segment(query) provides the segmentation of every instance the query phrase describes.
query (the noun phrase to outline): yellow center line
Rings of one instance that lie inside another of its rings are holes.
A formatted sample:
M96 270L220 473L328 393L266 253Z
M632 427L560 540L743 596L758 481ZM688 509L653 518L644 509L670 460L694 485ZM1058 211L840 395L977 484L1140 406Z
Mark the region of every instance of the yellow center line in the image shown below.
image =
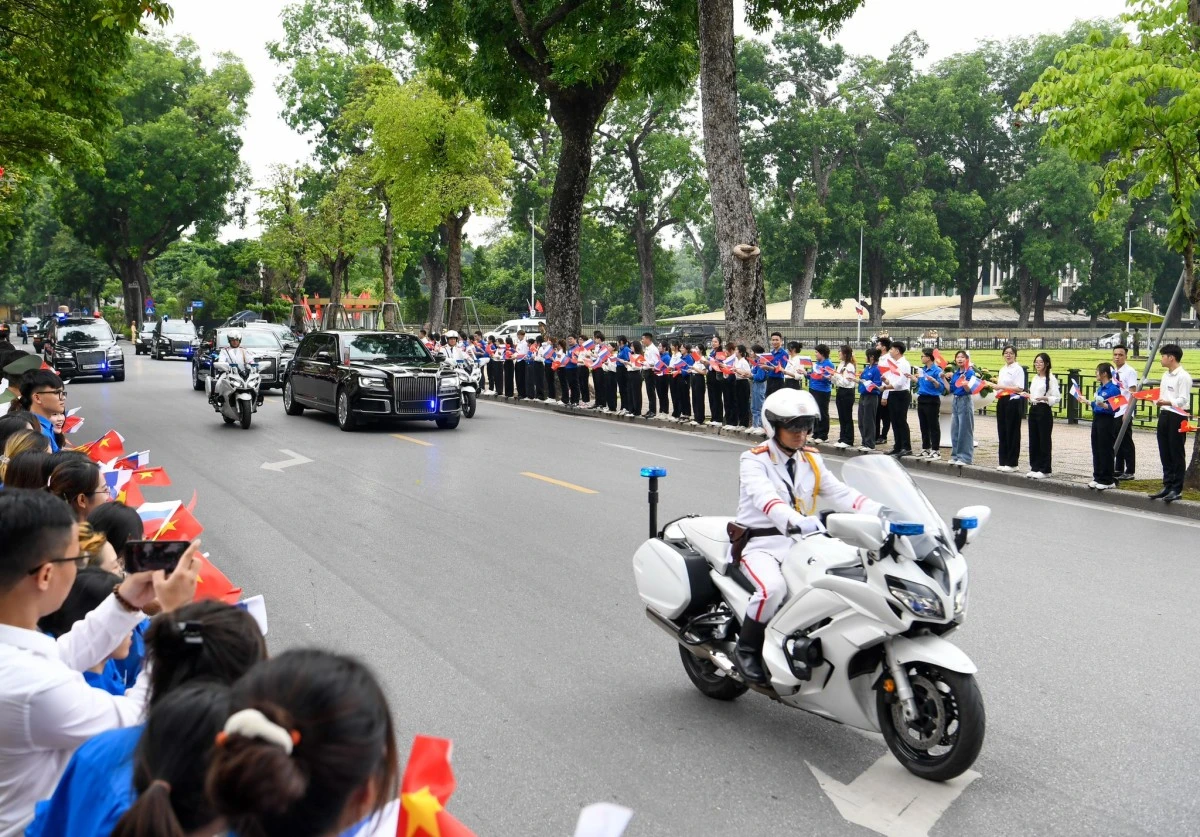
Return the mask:
M597 494L597 491L567 482L530 472L521 472L521 475L586 494Z
M392 437L422 446L431 447L435 445L433 443L409 436L401 434L391 434Z

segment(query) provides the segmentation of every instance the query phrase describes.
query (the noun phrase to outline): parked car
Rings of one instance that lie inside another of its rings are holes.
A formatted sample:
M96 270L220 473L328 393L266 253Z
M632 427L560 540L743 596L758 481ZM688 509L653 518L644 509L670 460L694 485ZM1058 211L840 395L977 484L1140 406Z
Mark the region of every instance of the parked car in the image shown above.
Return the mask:
M458 377L452 366L437 361L414 335L395 332L324 331L307 334L301 343L285 383L283 398L286 414L296 416L308 408L334 413L341 430L352 431L364 420L433 420L439 428L453 429L460 423L461 405Z
M54 325L44 340L42 353L44 362L54 368L65 381L75 377L98 376L106 380L124 381L125 376L124 355L110 326L103 319L67 317Z
M494 338L501 342L507 337L515 338L518 331L522 330L528 335L536 335L539 331L539 325L544 326L547 321L543 318L522 318L505 321L495 330L484 334L485 339Z
M1103 336L1097 340L1097 348L1104 349L1112 349L1117 346L1122 344L1122 332L1115 332Z
M155 324L151 345L151 357L156 360L162 360L167 357L191 358L195 350L195 343L197 336L195 326L189 321L174 319L164 319Z
M150 354L153 341L156 324L153 320L142 323L134 338L135 355Z
M222 349L228 347L227 333L234 330L242 332L241 346L257 361L267 361L259 365L260 389L265 390L282 386L285 374L291 363L292 355L285 351L274 334L265 330L217 327L206 330L200 340L192 357L192 385L194 390L201 391L205 389L205 381L212 372L212 365Z

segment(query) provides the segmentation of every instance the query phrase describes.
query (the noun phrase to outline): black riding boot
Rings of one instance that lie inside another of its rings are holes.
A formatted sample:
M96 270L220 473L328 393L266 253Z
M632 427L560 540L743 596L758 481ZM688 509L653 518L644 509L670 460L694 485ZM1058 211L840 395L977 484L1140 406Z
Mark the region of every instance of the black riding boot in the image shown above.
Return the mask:
M747 617L743 621L734 652L734 660L736 669L747 682L763 685L768 683L769 679L763 668L762 655L766 623L756 621Z

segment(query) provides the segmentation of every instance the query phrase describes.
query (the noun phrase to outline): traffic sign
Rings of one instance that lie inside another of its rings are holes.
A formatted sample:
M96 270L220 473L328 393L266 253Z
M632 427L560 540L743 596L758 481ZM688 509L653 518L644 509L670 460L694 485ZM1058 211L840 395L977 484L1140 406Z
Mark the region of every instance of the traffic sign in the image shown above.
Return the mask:
M191 307L194 309L198 309L203 308L204 304L203 300L193 300Z

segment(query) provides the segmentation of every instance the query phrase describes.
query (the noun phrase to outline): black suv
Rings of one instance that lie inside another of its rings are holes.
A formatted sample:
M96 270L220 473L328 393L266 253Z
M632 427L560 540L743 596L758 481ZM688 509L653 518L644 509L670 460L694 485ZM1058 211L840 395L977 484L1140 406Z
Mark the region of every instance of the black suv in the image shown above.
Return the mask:
M190 360L194 352L197 335L194 325L190 321L165 319L155 324L153 334L149 345L152 359L161 360L167 357L178 357Z
M102 319L86 318L64 318L48 328L42 352L44 361L55 369L64 380L76 377L96 376L122 382L125 378L124 355L109 324Z
M457 374L452 367L436 360L414 335L392 332L323 331L310 333L301 342L285 381L283 398L286 414L300 415L306 407L334 413L342 430L351 431L362 421L371 419L434 420L439 428L452 429L459 425L461 404Z

